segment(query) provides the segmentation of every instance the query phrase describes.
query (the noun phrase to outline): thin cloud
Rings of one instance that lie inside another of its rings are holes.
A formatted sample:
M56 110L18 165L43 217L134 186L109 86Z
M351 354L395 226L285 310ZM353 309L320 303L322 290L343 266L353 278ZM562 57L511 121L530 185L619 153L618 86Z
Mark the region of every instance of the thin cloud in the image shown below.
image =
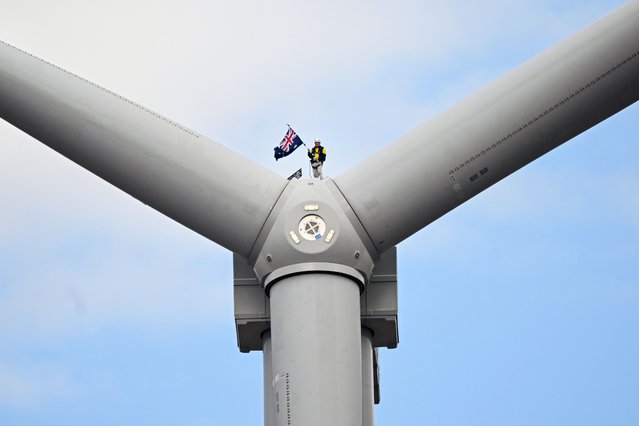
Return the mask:
M36 363L26 366L11 365L0 360L0 408L25 409L34 409L73 397L78 391L77 387L68 371L48 364Z

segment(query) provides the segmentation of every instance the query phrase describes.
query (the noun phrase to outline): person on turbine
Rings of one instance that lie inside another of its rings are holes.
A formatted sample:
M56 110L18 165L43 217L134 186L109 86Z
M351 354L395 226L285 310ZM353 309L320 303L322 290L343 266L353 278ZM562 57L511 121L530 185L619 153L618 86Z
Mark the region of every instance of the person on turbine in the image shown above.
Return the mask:
M308 155L313 172L313 177L323 179L322 168L324 162L326 158L326 148L322 147L320 139L316 139L314 143L316 145L312 148L308 149Z

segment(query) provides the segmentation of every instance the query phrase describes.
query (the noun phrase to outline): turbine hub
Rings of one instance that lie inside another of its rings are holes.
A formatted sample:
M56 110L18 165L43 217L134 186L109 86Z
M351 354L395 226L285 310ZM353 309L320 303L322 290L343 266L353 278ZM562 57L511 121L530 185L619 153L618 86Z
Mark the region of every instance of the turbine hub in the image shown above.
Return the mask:
M282 194L268 218L252 250L248 260L249 265L253 266L257 277L262 282L268 294L270 286L278 280L290 275L308 272L325 272L348 276L358 282L362 291L371 276L375 261L379 256L363 227L335 184L330 178L322 180L292 180Z

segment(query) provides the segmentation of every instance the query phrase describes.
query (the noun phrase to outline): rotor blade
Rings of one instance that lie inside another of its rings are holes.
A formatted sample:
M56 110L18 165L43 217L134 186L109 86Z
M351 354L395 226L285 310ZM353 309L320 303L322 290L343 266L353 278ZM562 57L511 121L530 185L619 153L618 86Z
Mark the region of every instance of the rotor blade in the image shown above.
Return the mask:
M286 184L286 180L219 144L135 103L0 41L0 117L29 134L83 167L167 216L234 252L247 257L270 211Z
M415 129L334 180L380 252L395 245L462 203L530 162L638 100L639 94L639 2L631 2L492 83L485 88Z

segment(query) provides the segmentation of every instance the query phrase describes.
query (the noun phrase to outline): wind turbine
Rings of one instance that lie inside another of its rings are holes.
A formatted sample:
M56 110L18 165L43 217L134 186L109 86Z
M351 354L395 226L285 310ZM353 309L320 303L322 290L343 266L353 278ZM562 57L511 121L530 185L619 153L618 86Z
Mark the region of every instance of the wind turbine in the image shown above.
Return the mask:
M359 292L365 291L378 258L408 236L520 167L637 100L637 32L633 24L638 16L635 2L527 64L414 131L367 161L333 180L289 183L209 140L134 103L3 44L1 110L3 118L151 206L247 259L270 295L272 338L273 372L265 382L273 387L273 400L290 391L285 410L271 400L275 424L285 424L289 417L300 424L312 424L324 415L334 415L324 423L358 424L363 411L351 409L361 401L361 369L351 367L360 360ZM318 316L312 318L294 302L309 292L295 293L302 287L319 296L301 306L317 306ZM302 360L311 361L308 352L327 351L319 358L331 364L298 365ZM329 310L341 334L319 326ZM326 376L345 380L340 384L330 383L330 391L317 385ZM246 177L231 190L225 183L238 171ZM301 229L327 226L306 242ZM283 348L289 340L297 355L291 357Z

